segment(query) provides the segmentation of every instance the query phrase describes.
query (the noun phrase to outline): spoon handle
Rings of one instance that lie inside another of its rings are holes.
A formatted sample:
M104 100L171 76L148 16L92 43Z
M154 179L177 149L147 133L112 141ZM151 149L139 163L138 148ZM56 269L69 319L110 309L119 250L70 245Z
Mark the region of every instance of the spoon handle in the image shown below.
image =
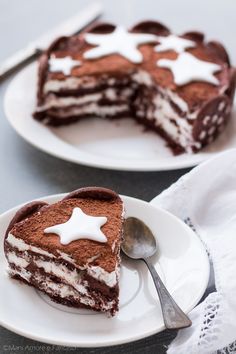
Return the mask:
M192 322L184 312L180 308L176 303L166 288L156 270L148 257L141 259L145 262L151 274L160 300L162 311L164 323L167 329L178 329L187 327L191 326Z

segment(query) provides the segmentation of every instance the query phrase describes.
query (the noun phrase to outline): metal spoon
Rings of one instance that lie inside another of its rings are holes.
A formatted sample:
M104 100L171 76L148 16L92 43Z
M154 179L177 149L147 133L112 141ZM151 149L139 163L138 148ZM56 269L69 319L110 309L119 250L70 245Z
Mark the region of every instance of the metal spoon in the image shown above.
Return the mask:
M154 255L157 251L157 247L155 238L150 230L145 223L138 219L133 217L130 217L126 219L124 226L124 240L121 246L123 252L129 257L133 259L138 259L143 260L146 264L150 272L154 282L160 301L162 310L163 318L166 328L171 329L178 329L187 327L191 326L192 322L176 303L169 293L161 280L152 263L150 257Z

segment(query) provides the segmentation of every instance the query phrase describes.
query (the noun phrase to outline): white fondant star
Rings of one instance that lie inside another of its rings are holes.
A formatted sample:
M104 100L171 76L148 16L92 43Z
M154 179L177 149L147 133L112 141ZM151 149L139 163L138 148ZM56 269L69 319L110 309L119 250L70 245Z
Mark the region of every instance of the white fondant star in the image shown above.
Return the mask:
M218 79L212 74L221 70L221 66L217 64L205 61L199 59L187 52L184 52L179 54L178 58L175 60L161 59L157 62L157 66L164 68L170 69L172 72L174 77L174 81L176 85L183 85L188 83L192 81L201 81L208 82L215 85L219 84Z
M81 64L81 62L77 60L72 59L70 56L67 56L63 58L57 58L53 56L51 56L49 60L49 70L52 72L61 72L65 75L70 75L71 71L71 69L75 67L76 66L80 66Z
M138 63L142 62L143 57L141 53L137 48L138 45L147 43L156 42L157 40L156 36L151 34L137 33L132 33L128 32L124 27L118 26L112 33L104 34L97 34L89 33L85 34L85 38L86 42L92 45L96 45L98 46L89 50L84 53L84 57L87 59L93 59L101 57L112 54L119 54L134 63Z
M49 227L44 230L45 233L53 233L59 235L61 244L65 245L75 240L83 239L87 239L92 240L103 243L107 242L107 238L103 233L100 228L107 222L107 217L96 217L85 214L79 207L73 209L72 214L70 218L67 222Z
M191 40L176 36L177 35L171 34L167 36L158 36L158 40L160 43L154 48L156 52L160 52L169 50L173 50L177 52L178 53L184 52L186 48L191 48L196 46L196 43L192 41Z

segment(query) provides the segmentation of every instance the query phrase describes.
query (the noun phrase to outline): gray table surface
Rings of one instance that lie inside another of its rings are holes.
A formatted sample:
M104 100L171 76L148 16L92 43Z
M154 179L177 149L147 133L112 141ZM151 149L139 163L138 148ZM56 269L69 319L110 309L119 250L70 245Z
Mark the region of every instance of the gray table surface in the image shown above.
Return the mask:
M149 201L181 176L188 171L187 169L167 172L135 172L109 171L76 165L50 156L33 148L20 138L11 128L6 119L3 109L3 99L6 88L10 79L0 86L0 115L0 162L1 166L0 183L1 188L0 213L28 200L51 194L70 191L79 187L89 185L105 186L113 189L122 194L129 195ZM200 29L207 33L209 38L216 38L223 41L230 52L232 60L236 63L236 53L233 49L234 41L233 31L236 9L236 0L217 1L213 0L200 0L196 1L182 0L177 1L165 0L124 0L114 1L104 0L104 14L103 19L118 23L130 25L141 19L157 19L171 27L175 32L180 33L185 30ZM36 0L0 0L0 41L1 45L0 60L2 60L34 39L43 32L88 4L90 0L52 0L48 1ZM93 349L69 348L45 345L20 336L0 327L0 353L15 353L19 354L28 353L55 352L88 354L93 353L165 353L168 344L176 334L166 331L148 338L136 342L114 347Z

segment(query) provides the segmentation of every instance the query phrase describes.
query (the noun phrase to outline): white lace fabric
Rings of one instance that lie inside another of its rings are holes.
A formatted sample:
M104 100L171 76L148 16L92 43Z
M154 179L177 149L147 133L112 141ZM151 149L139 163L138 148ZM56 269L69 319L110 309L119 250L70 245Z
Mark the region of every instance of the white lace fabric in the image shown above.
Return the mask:
M193 323L190 328L180 330L168 349L168 354L229 354L236 353L236 148L220 154L197 167L182 177L174 184L154 199L152 203L158 205L167 210L191 225L206 247L213 266L215 278L215 291L209 294L206 299L192 310L189 315Z

